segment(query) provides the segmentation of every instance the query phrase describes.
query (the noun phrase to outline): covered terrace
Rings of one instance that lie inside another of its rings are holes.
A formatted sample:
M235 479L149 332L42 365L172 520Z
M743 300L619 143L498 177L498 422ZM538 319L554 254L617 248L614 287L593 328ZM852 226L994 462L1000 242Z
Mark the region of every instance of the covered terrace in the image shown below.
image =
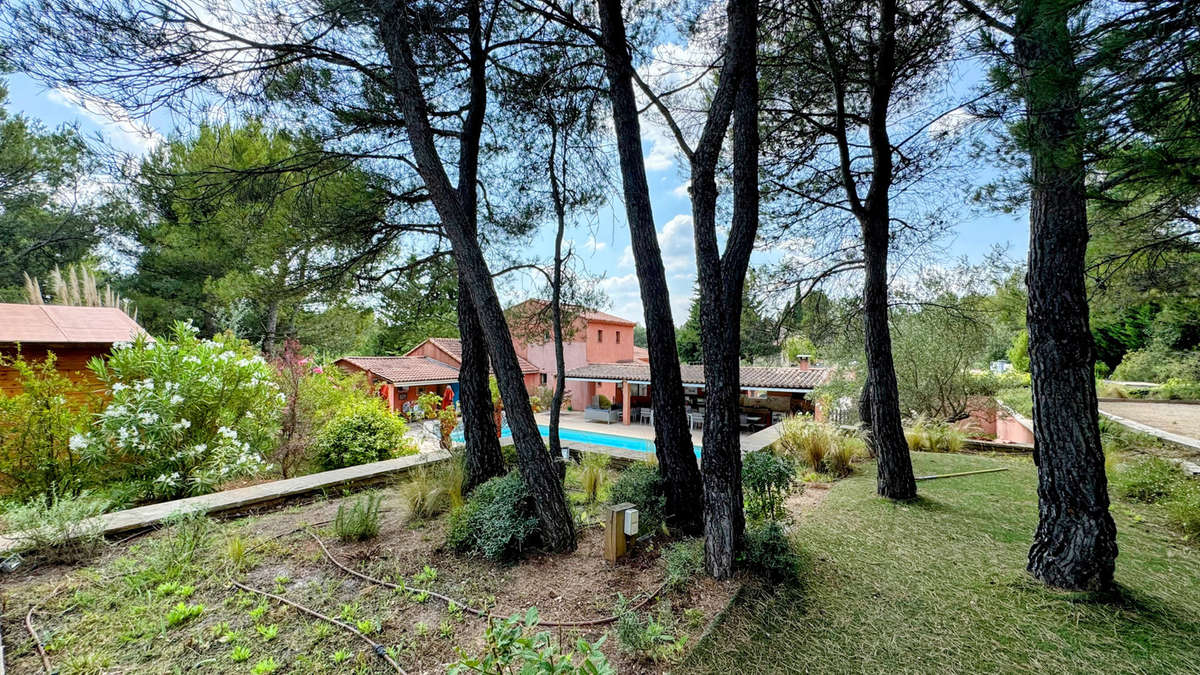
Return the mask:
M742 410L741 421L743 430L754 431L768 427L790 414L814 412L815 406L808 396L814 388L826 382L830 375L830 369L802 365L794 367L743 366L740 371L741 404ZM650 395L652 385L650 366L645 363L612 363L608 364L591 364L567 371L565 380L587 383L587 406L584 412L586 419L611 423L619 421L627 426L636 423L653 424ZM681 365L686 409L691 428L702 427L705 402L703 365L694 364ZM611 402L612 407L606 414L599 409L598 402L601 394Z

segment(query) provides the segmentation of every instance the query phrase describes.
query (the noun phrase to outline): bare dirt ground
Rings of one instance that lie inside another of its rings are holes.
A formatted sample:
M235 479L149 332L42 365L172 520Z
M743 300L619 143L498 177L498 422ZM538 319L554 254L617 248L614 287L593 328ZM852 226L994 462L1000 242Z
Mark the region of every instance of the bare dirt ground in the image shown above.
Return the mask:
M195 557L173 581L189 588L187 597L163 592L159 569L177 536L169 528L123 543L110 544L100 557L77 565L39 566L32 560L0 581L5 608L2 621L9 673L40 673L42 664L22 623L27 610L41 602L34 619L55 670L64 673L246 672L265 659L273 659L281 673L388 672L364 645L342 631L274 603L230 588L230 580L273 592L334 617L373 622L372 638L391 648L409 673L441 673L462 654L478 654L484 647L485 621L450 609L437 599L421 600L345 575L328 562L305 528L313 528L341 563L373 577L428 588L504 617L536 605L544 621L579 621L611 616L619 595L635 604L660 587L665 577L664 549L671 541L650 538L614 567L602 559L603 529L595 525L582 530L576 552L556 555L533 553L517 564L501 565L445 551L445 515L423 523L405 523L404 507L393 490L384 489L382 529L376 538L362 543L339 543L328 525L342 500L320 500L208 525ZM741 581L718 582L698 575L682 588L661 594L638 613L646 620L659 619L688 648L734 596ZM549 628L556 640L569 647L577 636L594 641L607 634L602 650L620 673L658 673L672 670L670 661L654 662L621 650L612 624L583 628ZM165 625L162 616L179 601L204 605L200 617L176 626ZM237 569L229 561L228 541L246 541L245 565ZM232 647L249 648L250 660L234 661ZM346 661L334 661L340 649L349 654ZM275 626L278 638L259 633Z
M1098 408L1103 411L1168 432L1200 440L1200 405L1147 402L1102 402Z

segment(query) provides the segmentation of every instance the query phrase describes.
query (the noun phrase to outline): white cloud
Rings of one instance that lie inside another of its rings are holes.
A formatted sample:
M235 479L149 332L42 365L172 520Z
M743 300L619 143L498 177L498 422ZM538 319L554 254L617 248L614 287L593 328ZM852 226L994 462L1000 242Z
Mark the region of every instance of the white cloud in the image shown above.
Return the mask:
M691 181L689 180L672 189L672 194L677 197L683 199L687 199L691 197L689 192L691 185Z
M955 135L975 120L975 116L963 107L958 107L946 113L931 123L929 127L929 134L936 137Z
M586 247L591 249L593 253L601 251L607 248L607 244L596 239L594 235L591 235L585 243Z
M599 287L608 297L612 304L610 311L616 315L640 323L644 323L644 315L642 307L639 282L635 273L630 273L625 275L605 278L598 283Z
M631 245L626 245L618 262L618 268L627 269L632 269L635 265L635 261Z
M667 221L657 234L671 298L672 316L677 323L685 321L696 276L693 227L692 217L687 214L679 214ZM632 246L626 246L618 263L618 269L631 270L626 275L604 279L600 285L613 301L614 311L617 315L641 321L643 316L639 288L636 275L633 271L635 264Z
M113 102L73 88L55 88L46 95L51 101L76 110L99 126L105 135L111 135L123 145L135 149L140 153L152 150L163 140L163 136L143 121L132 117L125 109Z

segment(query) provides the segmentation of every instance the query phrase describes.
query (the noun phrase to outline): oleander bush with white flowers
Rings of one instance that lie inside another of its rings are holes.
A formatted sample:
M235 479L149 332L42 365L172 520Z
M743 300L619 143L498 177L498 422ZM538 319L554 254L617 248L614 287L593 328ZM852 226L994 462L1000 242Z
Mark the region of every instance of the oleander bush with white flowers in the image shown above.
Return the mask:
M107 387L110 403L99 415L91 431L71 439L73 445L83 449L91 462L109 469L135 500L161 500L206 493L228 479L268 471L266 459L278 443L280 415L285 399L274 379L274 370L248 342L221 335L212 340L198 338L193 326L177 322L170 339L157 341L141 338L131 343L117 343L108 359L93 359L89 366Z

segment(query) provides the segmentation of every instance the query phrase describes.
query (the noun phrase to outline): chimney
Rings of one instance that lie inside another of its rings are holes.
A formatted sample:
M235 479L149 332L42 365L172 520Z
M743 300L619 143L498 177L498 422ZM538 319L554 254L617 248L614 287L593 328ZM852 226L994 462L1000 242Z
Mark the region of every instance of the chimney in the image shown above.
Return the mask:
M797 363L797 367L802 370L809 370L811 367L811 355L803 354L801 355L797 355L796 359Z

